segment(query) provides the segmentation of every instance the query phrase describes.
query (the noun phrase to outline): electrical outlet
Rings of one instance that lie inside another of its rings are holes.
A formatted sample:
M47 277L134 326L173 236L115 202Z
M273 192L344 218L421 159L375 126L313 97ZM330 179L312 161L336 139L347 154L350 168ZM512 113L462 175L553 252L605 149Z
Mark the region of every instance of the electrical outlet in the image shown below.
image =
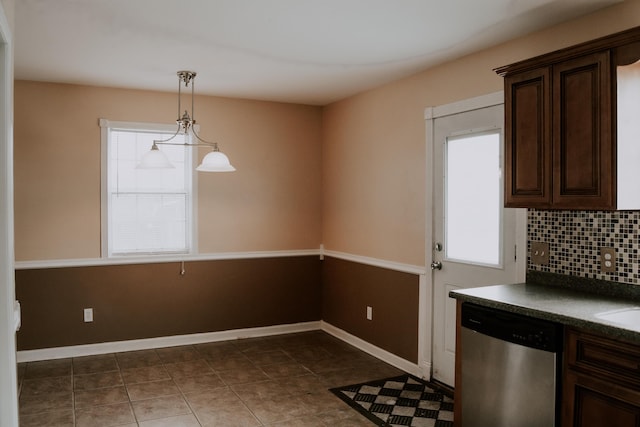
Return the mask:
M549 244L545 242L531 242L531 252L530 256L532 264L543 265L549 265Z
M615 248L607 247L601 247L600 250L600 266L602 272L612 273L616 271L616 252Z
M84 311L84 322L93 322L93 309L91 308L85 308Z
M366 316L367 320L372 320L372 311L373 311L371 306L367 306L366 311Z

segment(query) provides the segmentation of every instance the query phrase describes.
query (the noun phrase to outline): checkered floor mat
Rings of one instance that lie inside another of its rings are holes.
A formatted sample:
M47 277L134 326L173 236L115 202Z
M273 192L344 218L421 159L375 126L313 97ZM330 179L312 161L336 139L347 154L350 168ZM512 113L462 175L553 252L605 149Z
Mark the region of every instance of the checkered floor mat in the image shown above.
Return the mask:
M333 393L379 426L443 427L453 427L453 399L436 388L432 384L424 382L415 377L408 375L398 377L332 389Z

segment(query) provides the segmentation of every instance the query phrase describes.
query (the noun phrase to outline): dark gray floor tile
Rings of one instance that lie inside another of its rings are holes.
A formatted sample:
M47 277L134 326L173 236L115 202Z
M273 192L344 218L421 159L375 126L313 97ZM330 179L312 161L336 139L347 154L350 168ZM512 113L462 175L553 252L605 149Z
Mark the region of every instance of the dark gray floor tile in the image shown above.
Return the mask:
M287 377L277 379L276 382L288 390L292 393L299 393L314 392L320 390L326 390L326 387L322 380L315 374L306 374L306 375Z
M244 403L254 415L264 424L268 424L276 422L280 422L311 415L309 409L298 396L286 395L284 396L273 396L268 398L254 399L250 399Z
M117 371L119 368L114 354L108 354L104 355L101 355L73 358L73 369L74 375L106 372L113 371Z
M60 377L50 377L24 380L22 384L21 396L28 396L45 395L57 392L72 392L72 386L71 375Z
M176 347L161 348L156 350L156 351L163 363L171 363L186 362L195 360L203 358L201 354L197 352L193 346L180 346Z
M120 403L125 403L129 401L129 397L124 386L118 386L116 387L103 388L86 390L78 390L74 393L75 399L75 408L78 409L94 406L113 404Z
M42 412L47 412L59 410L72 409L73 407L73 394L70 390L66 392L55 392L44 395L30 395L21 396L19 400L19 409L21 415L34 414Z
M161 381L145 382L132 384L128 384L127 387L128 394L132 402L133 401L142 400L164 396L181 394L181 392L174 382L173 380L159 380Z
M194 415L190 414L186 415L183 415L159 419L139 422L139 427L200 427L200 423L199 423Z
M74 418L73 411L70 407L69 409L42 413L21 415L20 418L20 427L74 427Z
M129 384L169 379L171 378L163 365L152 366L127 369L121 370L122 377L125 384Z
M187 393L202 392L213 389L224 387L227 385L215 374L211 374L209 375L203 375L195 377L189 377L175 378L174 381L182 393Z
M230 385L243 384L255 382L269 379L269 377L258 368L252 366L244 369L238 369L227 371L222 371L218 372L219 376L225 384Z
M25 372L25 379L29 379L51 377L57 377L71 375L72 370L71 359L57 359L59 360L40 361L28 363Z
M287 354L295 360L301 363L308 363L325 359L332 357L332 354L327 350L322 347L308 346L301 347L296 347L289 349L284 350Z
M204 358L190 361L174 363L164 365L166 370L172 378L179 378L200 376L213 374L214 372Z
M328 390L324 389L305 393L299 396L300 398L306 406L309 413L316 415L328 412L328 411L337 410L344 408L345 403Z
M90 374L74 375L74 390L85 390L103 388L114 387L123 385L122 377L119 371L114 371L110 372L105 372Z
M267 381L253 382L245 384L234 385L230 388L244 401L255 399L262 399L276 396L289 395L289 390L281 384L272 380Z
M133 409L137 420L140 421L144 421L170 417L181 415L187 415L192 413L190 408L185 401L182 395L175 395L171 396L166 396L132 402Z
M282 363L290 363L294 361L287 353L280 349L270 351L253 353L247 354L247 358L253 363L258 366L262 365L266 365Z
M315 416L304 416L306 417L296 418L281 422L277 422L267 425L270 427L327 427L327 425L319 418Z
M342 408L328 411L315 416L319 419L327 426L344 427L370 427L375 424L371 421L345 404Z
M202 357L207 358L222 358L231 357L236 355L240 355L241 353L232 343L228 341L221 342L207 343L194 345L194 348L200 353Z
M26 371L27 363L19 363L17 366L17 376L18 382L22 381L24 378Z
M240 369L248 369L256 366L244 355L239 353L231 357L216 358L212 359L207 359L208 364L217 372L233 370Z
M135 423L136 421L129 403L95 406L83 409L76 409L76 427L105 427L118 426L129 423Z
M249 410L234 392L227 388L212 390L202 393L187 394L186 398L202 426L220 426L231 427L238 426L247 427L260 426L261 424Z
M273 379L286 377L306 375L310 373L310 371L300 364L296 362L288 362L284 363L274 364L260 366L260 368L268 377Z
M162 361L155 350L142 350L138 351L126 352L116 354L116 357L118 365L121 370L127 369L148 367L153 366L161 365Z
M244 354L248 354L272 351L279 350L280 348L279 344L275 339L265 338L249 338L237 340L233 342L237 349L241 351Z

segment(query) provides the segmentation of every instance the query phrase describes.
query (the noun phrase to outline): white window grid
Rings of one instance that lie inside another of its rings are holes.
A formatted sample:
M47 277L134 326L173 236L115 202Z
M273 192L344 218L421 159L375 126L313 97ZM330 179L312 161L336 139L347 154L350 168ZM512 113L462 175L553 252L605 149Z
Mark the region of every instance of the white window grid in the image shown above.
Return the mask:
M139 170L134 168L142 155L149 150L154 139L166 139L175 133L177 125L146 123L118 122L101 119L102 161L102 249L102 253L105 258L118 257L191 254L196 252L197 242L196 236L197 180L194 170L195 153L193 148L180 146L165 146L161 148L170 158L176 169L166 170ZM113 138L124 138L118 144ZM120 167L114 167L118 162Z

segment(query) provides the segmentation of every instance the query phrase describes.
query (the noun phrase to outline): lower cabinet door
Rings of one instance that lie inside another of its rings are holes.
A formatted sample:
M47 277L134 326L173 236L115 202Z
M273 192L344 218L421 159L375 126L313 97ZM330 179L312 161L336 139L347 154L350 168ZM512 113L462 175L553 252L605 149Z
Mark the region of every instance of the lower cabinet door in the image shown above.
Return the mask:
M640 392L569 370L566 373L563 389L563 427L601 427L605 426L628 427L640 427Z

